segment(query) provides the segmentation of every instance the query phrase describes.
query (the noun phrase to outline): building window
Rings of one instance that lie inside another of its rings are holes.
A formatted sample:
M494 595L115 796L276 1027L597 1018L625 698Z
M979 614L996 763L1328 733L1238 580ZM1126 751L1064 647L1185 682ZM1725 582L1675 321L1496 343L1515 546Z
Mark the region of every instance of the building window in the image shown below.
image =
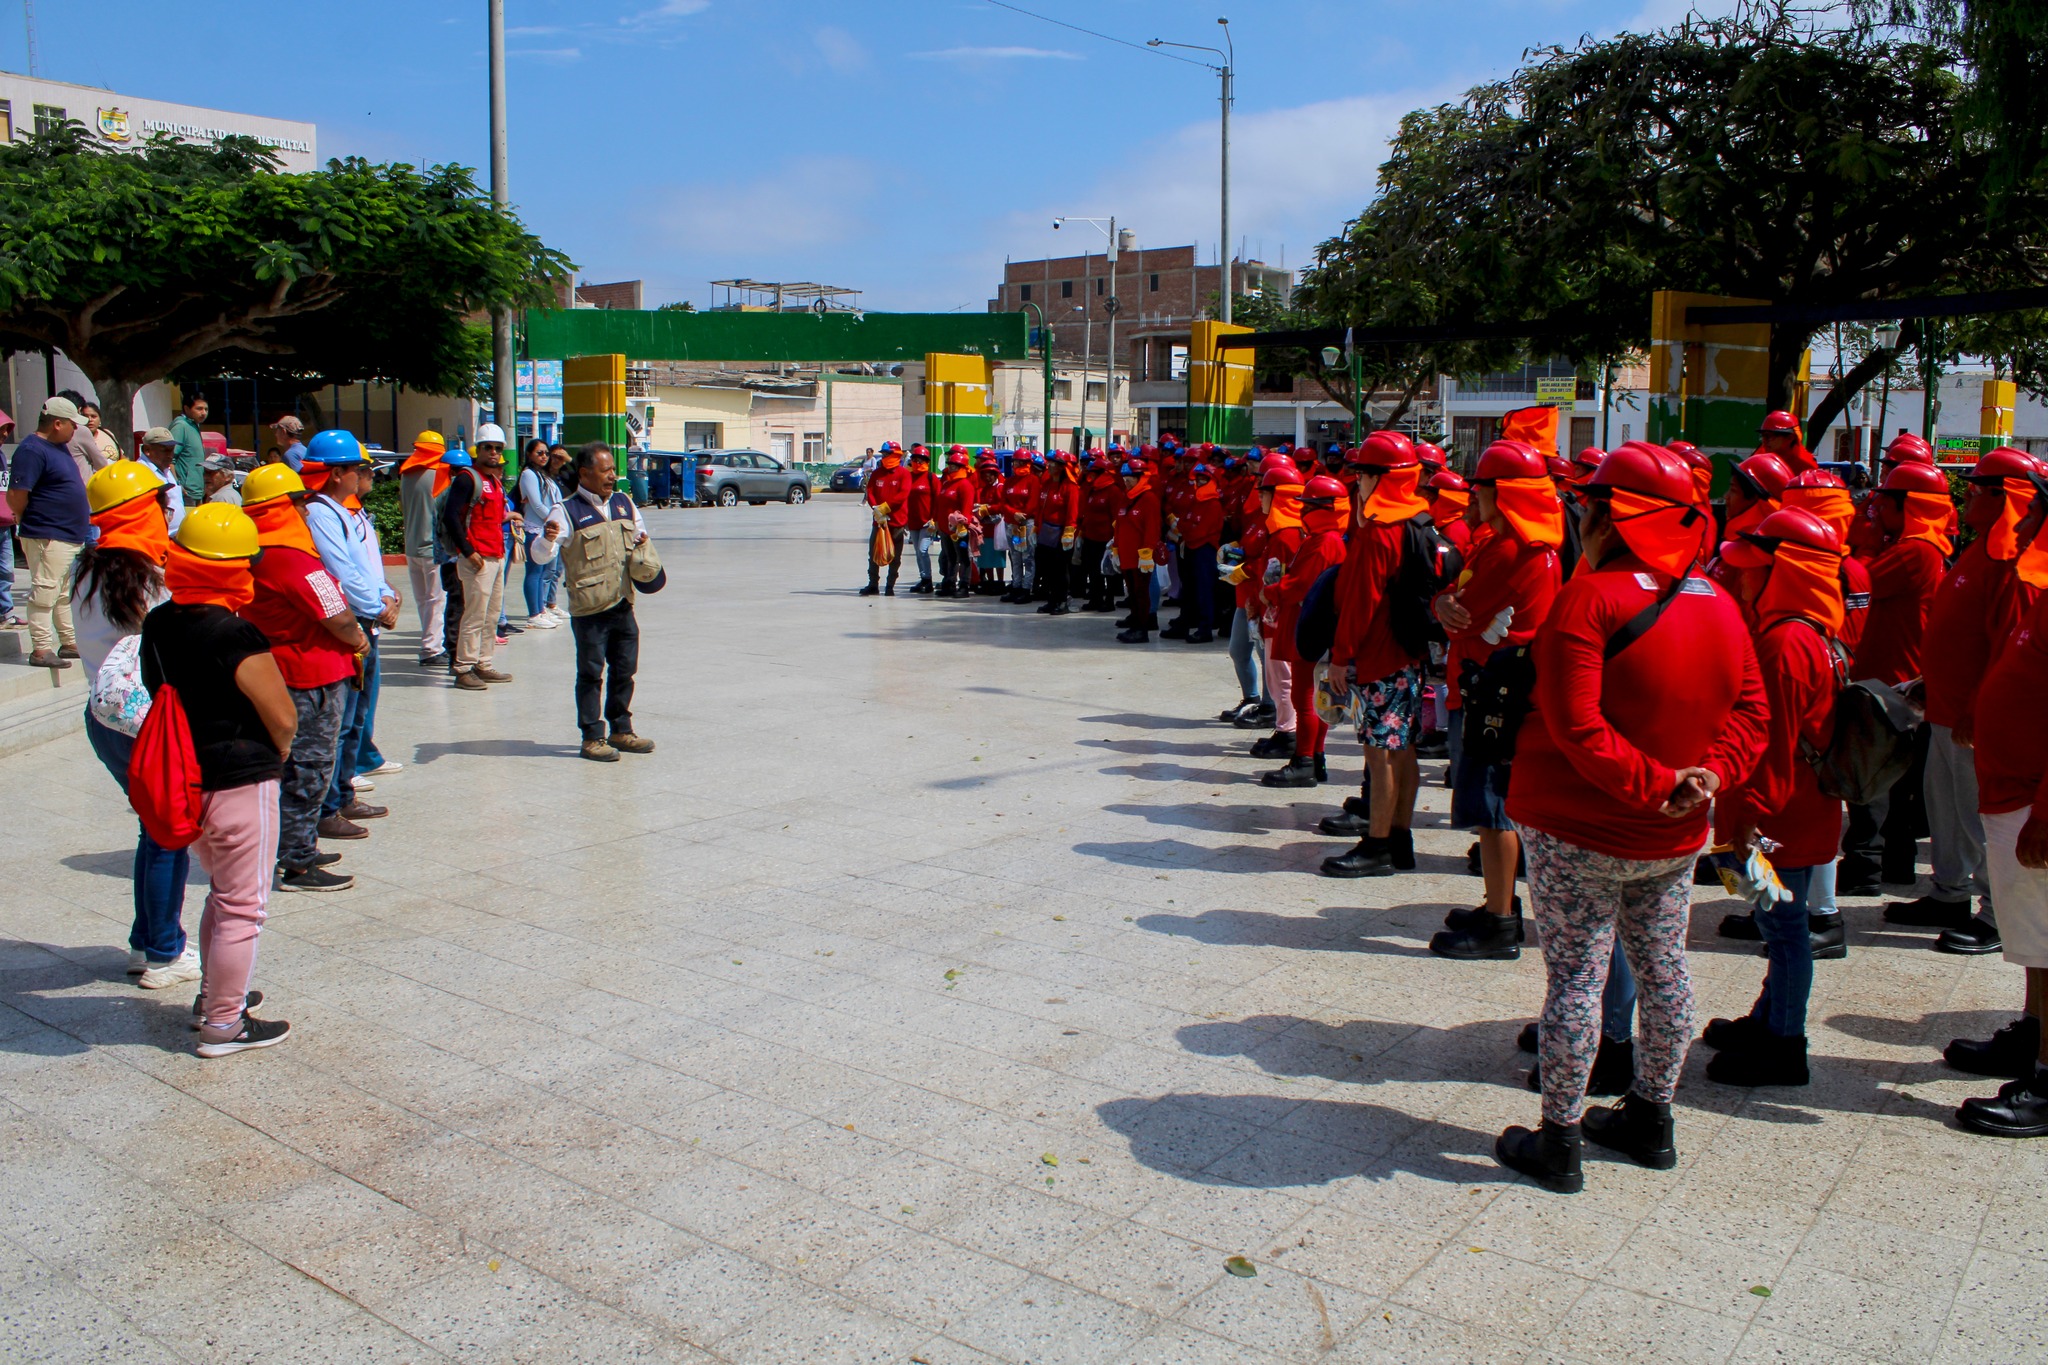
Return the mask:
M1073 281L1064 279L1061 283L1061 298L1066 299L1071 298L1073 293Z
M1189 359L1189 348L1184 345L1171 345L1169 378L1175 380L1183 380L1187 378Z
M1089 380L1086 384L1086 400L1091 402L1102 401L1106 395L1105 383L1101 381Z
M1030 301L1032 297L1032 287L1029 283L1021 285L1021 292L1020 296L1022 301Z
M13 138L13 129L11 109L11 101L5 100L0 100L0 142L11 142Z
M1072 401L1073 380L1063 378L1054 380L1053 387L1054 396L1057 401Z
M1104 293L1105 280L1099 276L1095 281L1096 285L1096 294L1099 296Z
M1596 439L1594 418L1573 416L1570 422L1570 448L1574 451L1591 447Z
M1157 272L1149 274L1149 292L1158 292L1160 289L1160 276Z
M684 421L684 450L705 450L721 448L723 444L722 433L722 422Z
M807 463L822 463L826 460L825 435L821 432L804 432L802 439L803 461Z
M33 106L35 132L39 135L56 131L66 119L66 111L63 107L43 104L37 104Z

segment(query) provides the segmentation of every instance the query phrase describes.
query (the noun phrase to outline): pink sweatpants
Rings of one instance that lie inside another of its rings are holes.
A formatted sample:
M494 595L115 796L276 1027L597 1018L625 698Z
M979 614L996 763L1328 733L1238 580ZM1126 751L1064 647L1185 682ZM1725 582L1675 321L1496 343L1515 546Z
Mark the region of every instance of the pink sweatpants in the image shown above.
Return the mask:
M275 779L204 794L200 835L192 848L211 881L199 928L202 977L203 1039L220 1042L238 1033L276 864L279 839L279 783Z
M1297 733L1297 713L1292 687L1293 663L1275 658L1271 640L1262 640L1268 692L1274 700L1276 715L1276 730L1287 733Z

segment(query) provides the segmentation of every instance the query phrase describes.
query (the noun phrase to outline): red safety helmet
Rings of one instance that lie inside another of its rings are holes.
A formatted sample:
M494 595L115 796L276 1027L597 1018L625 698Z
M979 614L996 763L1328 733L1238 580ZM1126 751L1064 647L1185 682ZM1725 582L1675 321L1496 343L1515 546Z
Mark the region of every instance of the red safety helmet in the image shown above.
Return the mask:
M1570 480L1576 472L1577 467L1570 461L1554 454L1546 454L1544 458L1547 474L1554 479Z
M1382 429L1370 433L1348 462L1353 466L1381 472L1389 470L1417 466L1420 462L1415 444L1406 434L1394 430Z
M1768 452L1758 452L1736 466L1733 474L1752 496L1761 499L1779 499L1791 482L1793 474L1781 458Z
M1894 464L1886 474L1881 485L1882 491L1935 493L1946 496L1951 492L1947 477L1930 463L1903 462Z
M1966 477L1971 482L1993 482L2008 478L2028 478L2041 474L2042 466L2033 457L2013 447L2001 446L1981 456Z
M1448 467L1448 456L1438 445L1428 442L1418 442L1413 446L1418 461L1428 468L1440 470Z
M1276 451L1263 454L1259 460L1259 470L1262 475L1269 470L1283 466L1291 469L1295 467L1291 458Z
M1455 471L1445 468L1434 473L1427 481L1427 486L1435 489L1453 491L1469 491L1469 485L1466 479Z
M1817 469L1802 472L1794 476L1787 488L1810 489L1817 488L1846 490L1847 485L1839 475L1830 470Z
M1545 458L1532 446L1517 439L1502 439L1491 443L1481 455L1473 475L1473 482L1492 483L1501 479L1546 477L1549 473Z
M1061 449L1054 452L1052 458L1055 463L1066 465L1074 465L1078 463L1077 456L1071 450Z
M1771 556L1781 544L1792 544L1837 555L1842 553L1841 539L1832 525L1804 508L1784 508L1771 513L1753 529L1722 543L1719 556L1725 564L1739 568L1762 568L1767 566Z
M945 464L949 467L966 467L968 462L965 450L955 445L946 455Z
M1571 459L1570 464L1590 470L1597 469L1607 453L1597 447L1589 446L1578 451Z
M1665 448L1675 455L1691 469L1712 472L1712 459L1691 442L1680 440L1667 443Z
M1695 495L1692 477L1684 462L1663 447L1645 441L1631 440L1607 455L1582 486L1586 490L1620 489L1656 497L1677 505L1691 506Z
M1287 485L1299 485L1304 483L1303 477L1292 461L1283 459L1277 462L1269 461L1259 483L1260 489L1269 489Z
M1331 508L1339 498L1346 496L1347 490L1340 480L1326 474L1317 474L1306 482L1303 488L1302 497L1304 507Z
M1923 438L1910 432L1901 432L1886 446L1881 458L1882 464L1894 464L1911 463L1929 465L1934 463L1933 447Z
M913 463L923 463L928 466L930 462L930 455L923 447L914 447L907 458Z
M1800 435L1799 423L1791 412L1783 410L1777 410L1766 414L1759 427L1759 435L1787 434L1796 437Z

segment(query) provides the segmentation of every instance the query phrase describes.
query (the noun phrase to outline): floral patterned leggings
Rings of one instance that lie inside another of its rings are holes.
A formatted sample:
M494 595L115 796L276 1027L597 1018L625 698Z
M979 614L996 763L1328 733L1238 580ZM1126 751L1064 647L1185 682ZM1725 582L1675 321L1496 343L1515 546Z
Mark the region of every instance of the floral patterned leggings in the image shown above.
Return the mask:
M1583 1113L1587 1083L1600 1038L1601 998L1617 933L1640 990L1633 1090L1644 1099L1667 1104L1672 1098L1691 1037L1693 1000L1685 948L1696 854L1649 862L1619 859L1523 826L1521 834L1534 913L1541 936L1548 986L1539 1032L1544 1119L1558 1123L1578 1123Z

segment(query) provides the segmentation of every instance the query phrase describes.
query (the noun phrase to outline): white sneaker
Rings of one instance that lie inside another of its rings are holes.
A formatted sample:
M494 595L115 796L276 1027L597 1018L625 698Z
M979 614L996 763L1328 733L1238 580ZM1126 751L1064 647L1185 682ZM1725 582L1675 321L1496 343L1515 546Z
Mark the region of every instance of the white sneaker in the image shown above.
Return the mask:
M377 767L371 770L371 774L376 775L394 774L403 770L404 765L396 761L386 759Z
M148 965L146 955L142 950L130 949L128 953L126 968L126 975L137 976L142 974Z
M374 791L376 784L366 777L359 776L351 780L350 785L353 792L360 793Z
M528 618L526 624L529 629L550 629L557 628L561 623L550 613L544 612Z
M138 983L143 989L154 990L199 980L202 974L199 954L194 946L189 944L181 956L172 962L148 965L140 975Z

